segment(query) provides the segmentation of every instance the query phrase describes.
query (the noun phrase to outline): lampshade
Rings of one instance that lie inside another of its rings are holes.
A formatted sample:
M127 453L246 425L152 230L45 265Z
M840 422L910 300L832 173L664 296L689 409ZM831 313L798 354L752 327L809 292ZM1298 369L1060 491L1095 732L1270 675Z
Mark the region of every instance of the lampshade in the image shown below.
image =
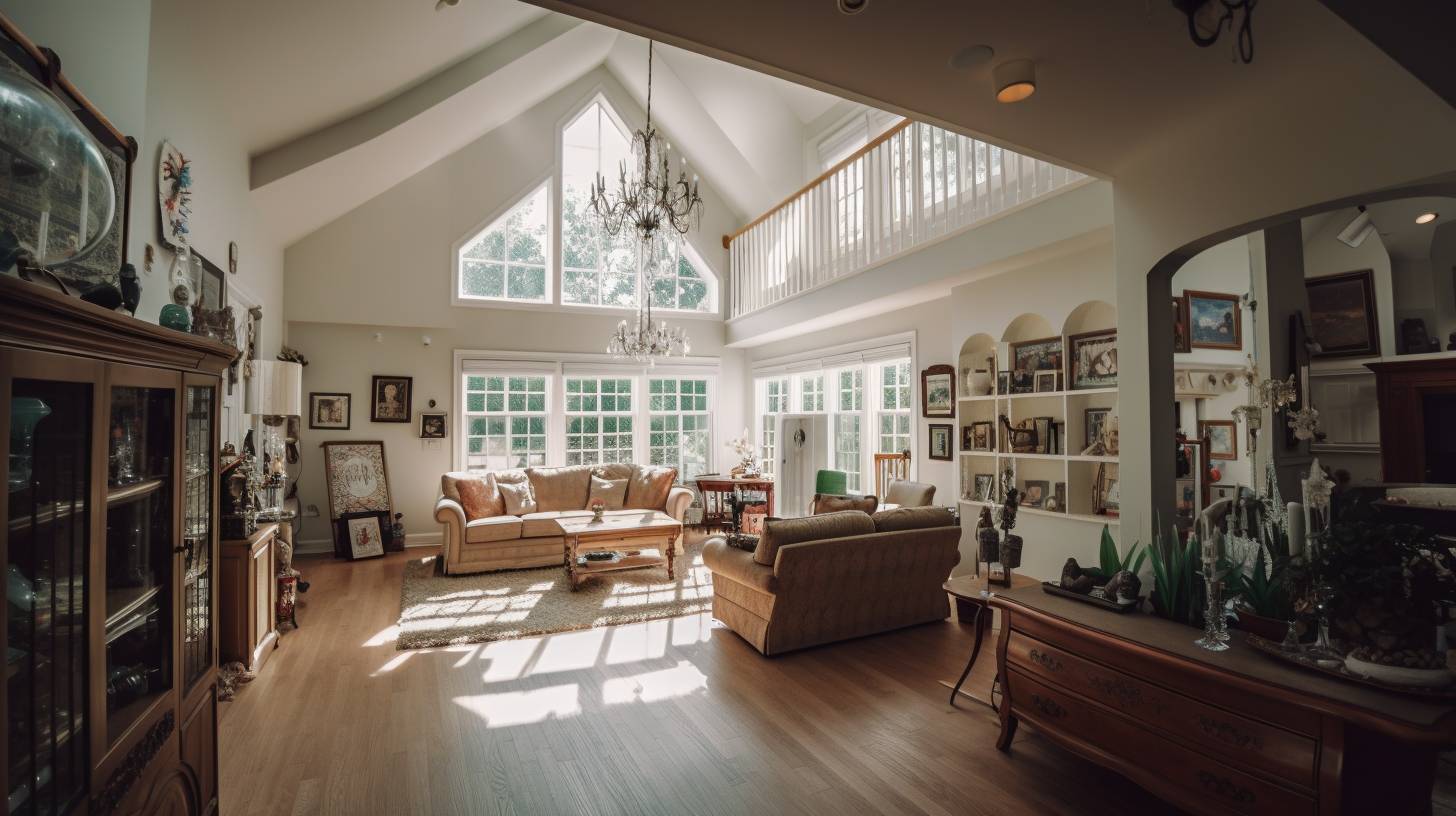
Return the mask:
M252 415L271 416L300 416L302 408L302 365L293 362L255 360L250 363L252 371L245 404L245 412Z

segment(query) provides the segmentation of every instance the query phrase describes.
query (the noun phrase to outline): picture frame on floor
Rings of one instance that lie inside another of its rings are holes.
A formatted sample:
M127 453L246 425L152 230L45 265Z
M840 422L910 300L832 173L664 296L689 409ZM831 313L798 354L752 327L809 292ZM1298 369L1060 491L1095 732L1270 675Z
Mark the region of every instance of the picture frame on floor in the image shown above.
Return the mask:
M349 430L351 419L351 393L318 392L309 392L309 430Z
M387 522L388 514L383 512L359 512L342 515L338 522L341 538L347 542L347 554L350 561L381 557L385 554L385 537L389 528Z
M384 513L383 529L388 529L393 508L389 489L383 442L376 440L332 441L322 443L330 520L335 522L347 514L365 512ZM342 558L347 551L347 539L339 535L338 525L333 525L335 533L335 552Z
M947 424L929 424L928 429L929 438L928 451L928 458L941 461L949 461L953 459L954 448L953 443L954 426Z
M371 383L371 422L382 422L407 423L411 421L412 377L388 375L373 375Z

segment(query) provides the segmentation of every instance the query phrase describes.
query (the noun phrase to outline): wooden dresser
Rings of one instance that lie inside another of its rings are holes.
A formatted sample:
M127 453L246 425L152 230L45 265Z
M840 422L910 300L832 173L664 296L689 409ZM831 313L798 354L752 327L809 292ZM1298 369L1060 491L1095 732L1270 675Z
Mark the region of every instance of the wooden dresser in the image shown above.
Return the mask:
M999 749L1009 750L1019 721L1025 721L1054 742L1122 774L1183 809L1194 813L1383 814L1429 813L1438 750L1456 745L1456 706L1387 693L1290 667L1247 647L1237 631L1227 652L1211 653L1192 645L1200 632L1141 612L1119 615L1044 593L1038 587L1011 590L990 601L1003 615L997 666L1004 693Z
M276 646L278 638L274 618L276 606L276 541L281 529L278 522L260 524L254 533L246 539L222 540L221 545L219 646L221 663L241 662L250 671L260 670Z

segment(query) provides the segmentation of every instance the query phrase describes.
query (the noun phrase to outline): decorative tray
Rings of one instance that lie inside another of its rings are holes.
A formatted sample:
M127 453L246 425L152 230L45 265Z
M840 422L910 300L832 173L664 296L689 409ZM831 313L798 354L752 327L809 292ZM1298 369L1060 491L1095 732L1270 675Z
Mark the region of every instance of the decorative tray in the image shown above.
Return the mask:
M1144 599L1140 596L1136 603L1126 604L1120 604L1105 598L1075 592L1066 589L1055 583L1044 581L1041 585L1044 592L1082 602L1099 608L1118 613L1126 613L1140 608Z
M1301 654L1292 654L1283 650L1279 643L1251 634L1245 634L1245 642L1254 649L1278 660L1310 670L1339 678L1343 680L1394 693L1444 700L1456 700L1456 684L1438 688L1411 686L1389 683L1350 672L1341 665L1333 668L1320 665L1312 659Z

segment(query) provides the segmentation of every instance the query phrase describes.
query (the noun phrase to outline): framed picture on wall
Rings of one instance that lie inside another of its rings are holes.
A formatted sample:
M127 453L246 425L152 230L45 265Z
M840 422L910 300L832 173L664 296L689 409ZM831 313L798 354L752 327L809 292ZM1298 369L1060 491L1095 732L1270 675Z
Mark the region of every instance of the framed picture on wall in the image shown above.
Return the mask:
M1188 323L1191 348L1241 350L1242 346L1241 315L1241 299L1239 295L1187 290L1184 295L1188 302Z
M1356 356L1376 356L1380 354L1379 330L1371 269L1310 278L1305 281L1310 310L1311 334L1321 349L1317 357Z
M927 426L929 435L928 457L933 460L950 461L953 457L953 426L948 424L931 424Z
M953 366L941 364L931 366L921 372L922 415L926 418L947 418L955 416L955 370Z
M1070 390L1116 387L1118 379L1118 364L1117 331L1113 329L1079 334L1069 337Z
M1209 446L1208 458L1216 460L1234 460L1238 459L1237 446L1237 423L1232 420L1200 420L1198 424L1199 438L1208 440Z
M423 439L447 439L448 431L447 414L442 412L421 412L419 419L419 436Z
M343 393L311 392L309 396L309 429L350 430L351 408L351 394Z
M371 421L407 423L411 417L412 378L403 376L375 375L372 377L371 394Z

